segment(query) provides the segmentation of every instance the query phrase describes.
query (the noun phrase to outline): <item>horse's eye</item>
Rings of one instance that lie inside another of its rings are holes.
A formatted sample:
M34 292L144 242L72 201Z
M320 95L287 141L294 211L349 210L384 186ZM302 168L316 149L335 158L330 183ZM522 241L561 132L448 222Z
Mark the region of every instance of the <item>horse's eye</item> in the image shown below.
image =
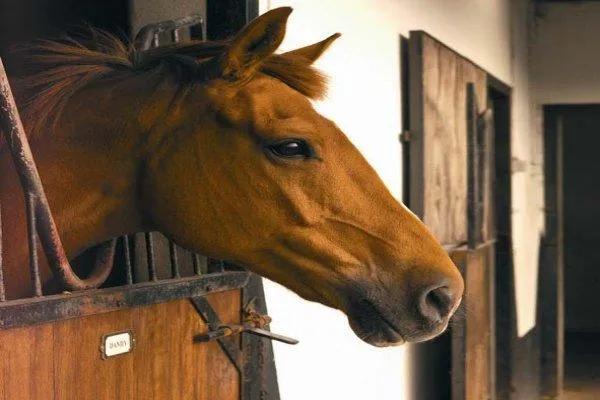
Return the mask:
M279 157L288 158L300 157L309 158L314 157L314 152L310 145L306 141L298 139L291 139L278 142L269 146L269 150L274 154Z

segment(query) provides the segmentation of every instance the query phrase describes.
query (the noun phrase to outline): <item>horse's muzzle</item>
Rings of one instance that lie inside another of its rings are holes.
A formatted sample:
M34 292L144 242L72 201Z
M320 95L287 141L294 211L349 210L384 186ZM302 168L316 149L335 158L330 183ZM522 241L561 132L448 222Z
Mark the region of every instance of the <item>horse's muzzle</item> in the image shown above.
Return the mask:
M412 294L413 300L399 299L394 302L390 302L390 297L365 294L361 296L353 296L346 311L350 325L359 338L372 345L380 347L399 345L409 342L419 342L429 340L439 335L445 331L452 316L460 304L462 293L454 291L444 284L427 287L420 291L419 295ZM400 305L397 309L393 308L395 304Z

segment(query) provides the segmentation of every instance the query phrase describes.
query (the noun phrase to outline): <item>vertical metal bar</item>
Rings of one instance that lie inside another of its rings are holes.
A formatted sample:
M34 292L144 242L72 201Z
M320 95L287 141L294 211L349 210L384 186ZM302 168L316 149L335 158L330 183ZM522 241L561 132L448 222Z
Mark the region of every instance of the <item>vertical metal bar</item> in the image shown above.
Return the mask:
M157 279L155 260L154 245L153 236L151 232L145 232L145 236L147 255L147 259L149 271L149 279L152 281L156 281Z
M174 242L169 240L169 248L171 265L172 273L172 277L175 278L179 278L180 274L178 260L177 250L176 246Z
M3 254L3 248L2 227L2 208L0 203L0 302L2 302L6 300L5 289L3 275L3 262L2 258Z
M474 83L468 82L466 88L467 150L467 222L468 248L473 249L478 245L477 235L478 223L477 212L478 209L477 198L479 191L479 169L477 153L478 144L477 143L477 126L476 97Z
M171 39L173 43L178 43L180 40L179 32L177 28L175 28L171 33Z
M42 292L39 268L39 263L37 251L36 230L36 199L34 195L28 192L26 195L27 231L29 250L30 272L36 298L42 296Z
M128 285L134 284L133 283L132 265L131 260L131 254L128 235L124 235L122 238L124 256L125 266L126 280Z
M201 275L202 273L201 268L201 264L200 255L196 253L192 253L192 257L194 272L197 275Z
M94 270L88 279L82 281L72 270L65 252L42 185L25 132L9 83L4 67L0 58L0 132L4 134L9 149L22 186L25 192L35 196L35 204L36 210L31 210L35 215L38 229L37 234L53 274L64 286L71 290L87 289L99 287L106 279L110 272L110 268L102 270ZM31 231L35 234L35 228Z

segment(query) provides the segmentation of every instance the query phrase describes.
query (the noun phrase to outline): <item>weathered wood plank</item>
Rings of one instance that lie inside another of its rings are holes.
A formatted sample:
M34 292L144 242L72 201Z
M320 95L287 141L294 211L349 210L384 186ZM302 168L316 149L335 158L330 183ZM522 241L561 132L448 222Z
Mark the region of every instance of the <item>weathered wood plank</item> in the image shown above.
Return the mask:
M494 246L490 244L469 252L466 264L466 275L467 281L465 298L467 311L466 336L465 375L465 399L488 399L492 398L493 366L493 328L492 309L493 301L492 294Z
M471 249L463 248L455 251L450 255L465 277L466 289L464 311L464 318L457 317L452 329L452 397L457 400L493 398L494 372L494 301L493 296L494 246L491 240L495 238L493 191L493 120L486 110L488 98L488 75L484 70L424 32L411 32L410 45L410 135L410 207L428 226L445 246L466 243L471 238ZM474 147L470 165L468 147L468 128L472 133ZM474 89L472 107L468 109L467 87L470 83ZM468 110L472 114L469 127ZM469 214L474 224L469 225ZM469 170L473 179L469 182ZM469 190L474 191L469 199Z
M455 322L452 329L452 351L454 355L452 363L452 398L456 400L471 399L493 399L495 370L494 363L494 298L493 281L495 274L494 264L495 252L494 244L490 243L473 250L463 248L452 253L451 258L460 269L465 278L466 290L461 308L464 315Z
M47 325L25 328L20 328L0 331L0 383L0 399L7 400L17 399L28 400L43 400L51 398L55 388L54 375L54 355L52 343L54 334L52 326Z
M423 131L421 132L423 144L422 156L423 168L423 220L433 231L443 244L461 243L467 240L467 133L466 118L467 114L466 85L469 81L474 84L478 101L477 107L481 111L485 110L487 95L487 76L485 72L429 36L422 35L422 45Z
M207 400L213 399L236 400L240 398L240 375L220 347L217 342L210 342L199 346L206 346L206 365L211 365L211 370L205 370L204 379L210 383L207 388L206 397ZM218 315L224 324L237 324L240 322L241 308L241 295L240 291L226 292L226 296L207 296L207 298ZM236 339L236 343L240 343L239 335Z
M239 399L239 374L216 342L202 343L193 343L193 337L199 333L206 332L208 328L189 301L186 299L157 306L140 308L138 322L136 327L137 337L137 346L134 359L134 368L137 373L135 399L196 399L209 400L214 399L235 400ZM225 324L239 323L240 313L240 291L231 291L214 296L209 296L209 301Z
M42 345L54 349L54 379L56 383L54 394L54 399L106 400L119 398L128 399L133 399L135 394L133 359L136 349L131 353L113 357L103 360L101 349L103 335L125 330L133 329L137 318L137 309L127 309L119 311L67 320L54 323L54 343L48 341Z
M209 329L187 299L93 315L41 325L0 331L0 357L3 361L0 365L0 399L45 400L51 398L59 400L75 399L90 400L134 399L144 400L209 399L238 400L240 395L240 375L216 342L193 343L194 336ZM241 291L236 290L208 296L209 301L225 324L236 324L240 323ZM136 345L130 353L103 359L101 349L103 335L132 330Z

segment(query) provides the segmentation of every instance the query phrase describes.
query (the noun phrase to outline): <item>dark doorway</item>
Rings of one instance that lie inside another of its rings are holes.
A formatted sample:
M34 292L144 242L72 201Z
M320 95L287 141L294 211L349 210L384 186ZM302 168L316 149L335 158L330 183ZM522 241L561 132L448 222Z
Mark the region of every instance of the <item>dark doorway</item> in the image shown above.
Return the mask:
M558 393L563 387L561 379L564 374L564 399L600 398L600 321L596 308L600 302L597 294L600 283L600 256L596 247L600 239L600 231L594 227L600 222L600 158L597 153L600 146L600 105L568 105L563 106L547 106L545 110L545 128L547 155L546 195L547 203L547 230L550 235L549 241L556 241L556 257L544 260L556 268L557 283L562 286L564 297L560 297L561 287L557 290L559 317L562 313L560 307L564 307L564 317L556 321L543 321L545 327L552 325L561 331L556 336L557 343L543 343L545 353L553 347L559 350L553 358L542 359L547 371L552 369L559 372L557 378L545 377L545 384L551 383ZM548 147L556 153L549 152Z
M511 350L516 333L516 313L514 296L511 232L511 179L510 108L510 89L498 82L491 81L488 102L494 116L494 143L495 157L494 186L496 226L497 236L495 259L495 320L496 324L495 335L495 383L496 399L510 399L512 376Z

